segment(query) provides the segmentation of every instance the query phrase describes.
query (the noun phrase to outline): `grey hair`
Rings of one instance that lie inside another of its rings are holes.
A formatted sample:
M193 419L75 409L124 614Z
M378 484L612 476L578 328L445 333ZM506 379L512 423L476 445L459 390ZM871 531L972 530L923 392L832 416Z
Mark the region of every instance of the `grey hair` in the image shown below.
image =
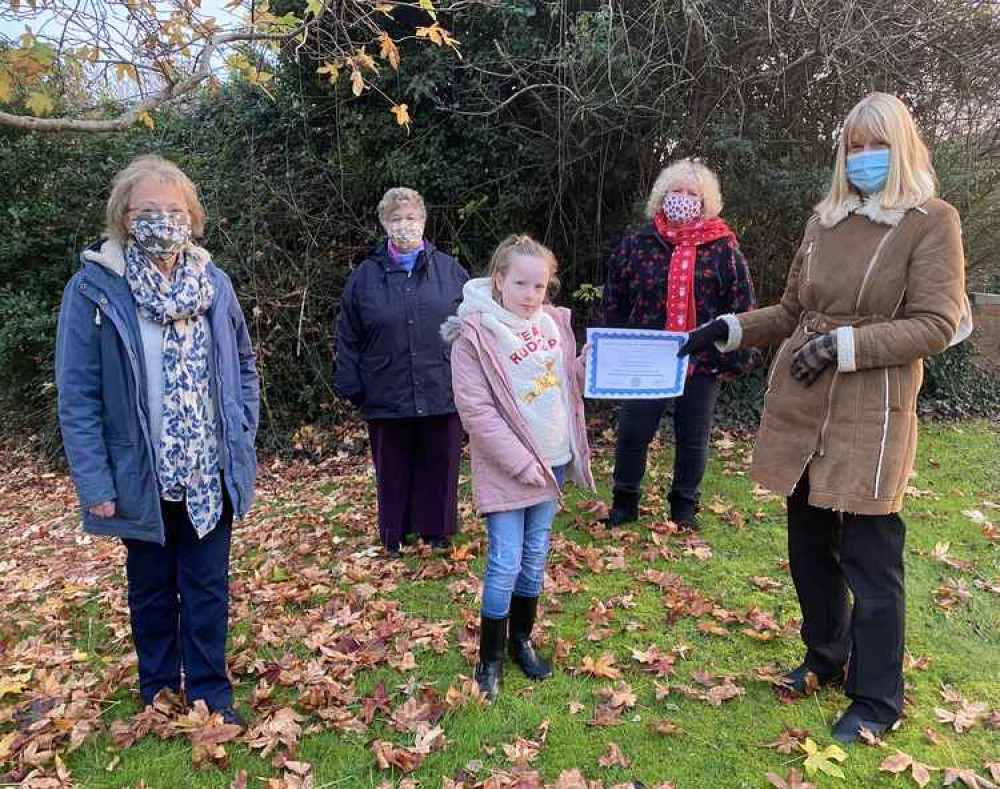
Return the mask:
M426 218L427 211L422 196L415 190L405 187L393 187L386 191L379 203L377 209L377 214L380 222L384 223L391 212L403 204L414 204Z

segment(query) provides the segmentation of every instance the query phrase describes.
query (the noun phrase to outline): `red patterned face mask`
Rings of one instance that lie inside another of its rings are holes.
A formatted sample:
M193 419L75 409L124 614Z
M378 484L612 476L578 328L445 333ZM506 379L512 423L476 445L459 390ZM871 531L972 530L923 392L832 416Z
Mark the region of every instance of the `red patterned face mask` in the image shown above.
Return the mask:
M698 197L684 193L676 192L668 192L664 197L662 203L662 210L668 221L675 223L686 223L702 218L702 199Z

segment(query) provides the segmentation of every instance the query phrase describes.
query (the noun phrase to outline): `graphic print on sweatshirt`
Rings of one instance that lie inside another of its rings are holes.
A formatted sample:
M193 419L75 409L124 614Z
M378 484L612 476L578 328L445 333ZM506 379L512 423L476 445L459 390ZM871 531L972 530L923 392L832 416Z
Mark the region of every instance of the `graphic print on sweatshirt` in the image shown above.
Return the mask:
M558 390L560 385L556 369L555 355L558 351L558 339L545 337L538 324L533 323L529 329L512 332L515 340L521 343L509 356L510 362L516 367L530 360L532 368L541 365L542 371L530 379L530 387L520 395L525 403L530 405L550 390ZM526 383L524 376L515 374L515 378L520 379L520 383Z

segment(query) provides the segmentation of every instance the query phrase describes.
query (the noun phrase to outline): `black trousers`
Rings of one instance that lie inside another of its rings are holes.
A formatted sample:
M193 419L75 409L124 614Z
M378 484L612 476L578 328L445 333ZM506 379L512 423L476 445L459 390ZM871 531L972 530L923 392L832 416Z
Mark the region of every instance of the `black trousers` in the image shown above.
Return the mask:
M670 498L673 518L693 516L699 497L699 488L705 472L709 455L709 441L714 418L714 409L719 387L718 379L713 376L690 376L685 383L685 391L680 398L649 400L627 400L622 402L619 413L613 482L614 490L638 494L646 469L648 447L658 428L665 411L670 410L673 418L675 442L673 481Z
M905 610L903 551L905 540L905 524L898 514L876 516L841 513L808 505L809 486L807 470L788 500L788 545L790 569L803 616L801 635L806 647L806 666L819 675L833 675L847 663L846 694L866 719L891 724L901 715L903 700L903 663ZM854 596L851 607L848 591Z
M180 691L183 671L184 687L189 704L202 698L212 710L232 706L232 688L227 674L225 651L228 628L228 574L233 512L228 495L224 495L224 510L216 527L203 538L199 538L188 516L184 502L161 502L166 538L166 545L130 539L124 540L127 550L128 599L133 635L137 653L141 697L149 705L160 688Z

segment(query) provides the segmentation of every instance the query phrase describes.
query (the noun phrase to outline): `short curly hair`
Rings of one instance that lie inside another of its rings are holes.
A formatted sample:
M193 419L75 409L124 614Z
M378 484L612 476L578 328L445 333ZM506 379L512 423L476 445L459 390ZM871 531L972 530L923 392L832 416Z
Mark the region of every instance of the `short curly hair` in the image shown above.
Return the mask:
M128 166L118 173L112 181L110 194L106 208L106 224L105 233L109 238L123 242L129 235L127 216L132 192L136 185L149 178L164 183L177 185L183 193L191 222L192 235L199 238L204 232L206 215L193 182L177 165L158 155L145 155L133 159Z
M427 213L423 198L418 191L405 187L393 187L386 191L379 203L377 209L378 220L384 224L388 215L400 205L411 204L417 207L425 217Z
M697 181L701 188L703 199L703 218L708 219L718 217L721 212L723 204L719 180L715 173L697 159L686 158L673 161L661 171L654 184L646 206L646 215L650 220L661 210L663 198L672 187L681 181L691 178Z

